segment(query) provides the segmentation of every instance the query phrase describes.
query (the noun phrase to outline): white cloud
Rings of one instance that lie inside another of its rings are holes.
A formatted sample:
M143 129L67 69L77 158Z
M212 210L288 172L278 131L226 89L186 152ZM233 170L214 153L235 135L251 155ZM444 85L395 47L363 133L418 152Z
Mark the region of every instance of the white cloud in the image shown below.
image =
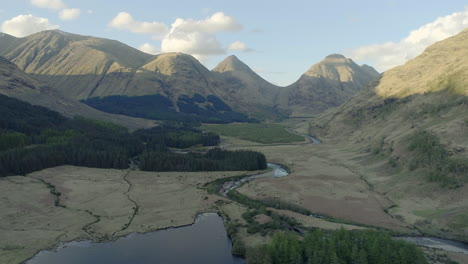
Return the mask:
M197 59L206 60L209 55L216 55L225 54L226 50L216 38L216 33L225 32L232 32L241 30L242 26L232 17L228 16L221 12L218 12L203 20L186 19L178 18L171 26L169 33L162 39L161 48L162 52L181 52L190 54L196 57Z
M81 10L76 8L71 8L69 9L65 9L61 10L59 14L59 18L62 20L73 20L78 18L81 14Z
M30 14L28 15L19 15L13 18L2 23L2 32L18 37L24 37L29 35L35 33L45 30L57 29L60 26L51 24L47 18L35 17Z
M110 23L109 25L114 28L122 30L126 30L134 33L149 34L164 34L168 32L168 28L165 24L153 21L154 22L143 22L134 20L130 14L126 12L120 12Z
M374 66L379 71L383 71L402 64L423 52L425 48L434 43L454 35L460 32L468 26L468 8L463 11L454 13L450 15L438 18L434 21L423 26L416 30L410 32L408 36L398 42L389 42L381 44L375 44L357 48L349 51L347 55L357 61L365 61Z
M180 32L195 32L210 33L227 32L231 32L238 31L242 29L242 25L238 24L234 18L226 15L222 12L218 12L203 20L185 19L178 18L172 25L171 32L176 30Z
M159 49L155 46L152 45L148 43L145 43L138 48L138 49L146 53L150 54L155 55L160 53L160 49Z
M162 42L161 48L163 52L181 52L194 55L214 55L223 54L226 52L225 50L215 37L214 35L198 32L182 33L174 33L170 34L163 39Z
M54 9L56 10L65 8L67 6L61 1L63 0L30 0L30 3L35 6L42 8Z
M90 9L91 10L87 10L87 14L93 14L94 12L94 11Z
M255 51L252 49L247 47L245 43L239 41L235 41L228 46L228 50L233 51L250 52Z
M215 13L205 19L199 20L178 18L169 26L163 23L157 22L144 22L136 21L129 13L121 12L108 24L112 27L121 30L125 30L136 33L152 34L152 40L161 41L161 52L180 52L192 55L198 59L205 60L212 55L216 55L225 54L227 50L216 38L216 34L222 32L234 32L242 29L242 25L237 22L234 17L228 16L221 12ZM151 52L150 44L146 43L144 48ZM245 51L249 48L244 47Z

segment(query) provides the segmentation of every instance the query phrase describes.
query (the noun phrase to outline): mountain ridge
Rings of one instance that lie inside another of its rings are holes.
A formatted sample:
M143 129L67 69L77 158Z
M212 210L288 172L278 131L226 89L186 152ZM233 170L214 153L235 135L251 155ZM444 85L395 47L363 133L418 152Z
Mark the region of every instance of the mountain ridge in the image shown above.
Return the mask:
M211 71L190 55L177 53L150 55L113 40L79 35L54 30L40 32L24 38L4 37L0 38L0 47L8 47L0 50L0 54L15 63L21 69L68 97L77 100L117 95L130 96L140 96L160 94L169 98L176 106L180 96L193 96L197 94L204 96L213 95L220 98L235 110L265 119L285 117L299 109L309 112L319 112L340 104L363 86L368 77L357 83L353 89L348 89L344 92L328 87L338 87L344 79L340 78L333 80L334 84L330 85L326 78L334 78L331 70L323 70L314 75L324 77L318 82L304 81L304 76L313 75L314 65L295 83L287 87L279 87L266 81L235 56L229 56L221 62ZM341 55L333 54L324 59L330 63L334 60L348 60ZM354 74L352 79L359 79L356 75L370 76L369 70ZM318 96L324 92L320 90L328 90L329 98ZM294 90L299 86L300 93Z

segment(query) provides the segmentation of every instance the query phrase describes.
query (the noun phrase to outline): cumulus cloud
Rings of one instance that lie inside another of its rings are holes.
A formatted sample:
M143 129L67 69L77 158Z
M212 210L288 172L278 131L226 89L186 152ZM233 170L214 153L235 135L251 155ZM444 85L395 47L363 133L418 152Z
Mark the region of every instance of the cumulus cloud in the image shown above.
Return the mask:
M30 3L35 6L42 8L54 9L55 10L62 9L66 7L66 5L61 1L63 0L30 0Z
M155 46L152 45L148 43L145 43L138 48L138 49L146 53L150 54L155 55L160 53L160 49L159 49Z
M59 28L59 26L51 24L47 18L37 17L34 16L30 14L28 15L19 15L13 18L2 23L2 32L12 35L16 37L24 37L29 35L35 33L45 30L50 30Z
M65 9L61 10L59 14L59 18L62 20L72 20L76 19L80 16L81 12L81 10L76 8L72 8L68 9Z
M384 71L396 66L400 65L422 53L426 47L436 42L454 35L460 32L468 26L468 8L461 12L457 12L447 16L437 18L436 20L410 32L408 36L398 42L389 42L381 44L375 44L357 48L349 51L347 55L357 61L365 61L373 65L378 71Z
M129 13L125 12L120 12L110 23L109 25L114 28L129 31L134 33L149 34L164 34L168 31L168 27L165 24L154 21L152 22L146 22L136 21Z
M242 26L232 17L228 16L221 12L218 12L203 20L185 19L178 18L171 26L169 33L162 39L161 48L162 52L167 52L176 51L190 54L201 60L206 60L207 56L225 54L226 50L216 38L216 33L238 31L242 29Z
M161 48L160 52L180 52L190 54L198 59L203 61L212 55L216 55L225 54L228 49L221 44L216 37L216 34L222 32L233 32L242 30L242 25L237 22L233 17L226 15L222 12L218 12L201 20L178 18L169 26L159 22L148 22L136 21L129 13L121 12L109 23L111 27L122 30L126 30L135 33L147 34L152 35L153 40L161 41ZM238 50L245 51L250 50L243 43L239 42L232 47ZM145 49L149 51L154 51L148 42L139 49Z
M199 32L191 32L182 34L178 33L174 33L170 34L163 39L161 44L161 48L163 52L181 52L194 55L215 55L224 54L225 50L216 38L212 35L206 34Z
M235 41L228 46L228 50L233 51L250 52L255 51L252 49L247 47L245 43L239 41Z
M171 32L175 31L182 32L198 32L207 33L230 32L238 31L242 29L242 25L239 24L233 17L225 15L223 12L218 12L203 20L186 19L178 18L172 25Z

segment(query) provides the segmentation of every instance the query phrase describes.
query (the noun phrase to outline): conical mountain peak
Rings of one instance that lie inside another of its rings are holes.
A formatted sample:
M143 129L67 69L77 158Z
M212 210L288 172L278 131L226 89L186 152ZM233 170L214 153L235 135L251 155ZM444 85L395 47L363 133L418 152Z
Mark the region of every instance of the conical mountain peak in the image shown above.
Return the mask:
M231 55L226 58L216 66L213 70L215 72L222 72L235 71L250 72L248 73L253 72L245 63L238 59L235 55Z
M322 61L311 66L308 70L304 75L311 77L321 77L332 80L343 81L348 81L352 79L354 74L363 70L360 66L355 63L350 59L343 56L339 54L331 54L323 59Z

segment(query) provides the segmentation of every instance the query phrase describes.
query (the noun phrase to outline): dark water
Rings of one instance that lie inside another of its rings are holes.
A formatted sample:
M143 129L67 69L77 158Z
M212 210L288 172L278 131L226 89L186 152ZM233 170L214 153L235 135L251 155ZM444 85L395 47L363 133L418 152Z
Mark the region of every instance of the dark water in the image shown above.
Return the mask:
M65 244L60 247L55 251L43 251L25 263L32 264L87 264L91 263L108 264L160 264L181 263L232 264L245 263L243 259L231 256L231 242L227 236L222 220L217 214L211 213L199 215L194 225L189 226L158 231L144 234L134 234L121 238L116 241L103 243L94 243L90 241L73 242Z

